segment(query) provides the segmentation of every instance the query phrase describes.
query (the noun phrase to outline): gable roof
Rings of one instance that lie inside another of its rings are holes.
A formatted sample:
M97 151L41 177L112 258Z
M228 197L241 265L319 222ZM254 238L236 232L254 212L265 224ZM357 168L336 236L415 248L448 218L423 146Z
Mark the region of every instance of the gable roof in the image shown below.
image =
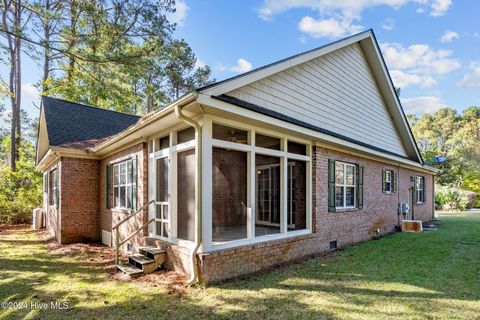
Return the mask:
M230 101L226 101L240 107L253 106L247 101L239 101L236 98L236 104L229 96L228 93L256 82L291 68L315 59L339 49L358 43L364 52L366 58L378 85L380 91L404 146L408 154L408 158L423 164L423 160L421 156L417 145L403 109L397 95L393 84L373 31L371 29L320 47L281 60L225 80L196 89L198 93L225 101L229 97ZM263 106L255 105L255 111L262 113ZM329 132L319 127L320 132ZM383 152L388 153L392 153L388 150L384 148ZM337 132L333 134L339 136Z
M117 134L136 123L141 117L128 114L72 102L46 96L42 96L42 105L44 114L49 146L62 147L77 149L86 149L97 145L106 139Z

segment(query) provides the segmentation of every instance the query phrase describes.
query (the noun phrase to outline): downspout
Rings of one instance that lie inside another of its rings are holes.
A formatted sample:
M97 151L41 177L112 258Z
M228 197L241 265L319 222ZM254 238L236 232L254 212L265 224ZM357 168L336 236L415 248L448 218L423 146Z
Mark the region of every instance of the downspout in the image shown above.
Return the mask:
M202 192L201 188L202 182L202 127L194 120L185 116L182 112L182 108L178 103L175 107L175 114L179 120L183 121L188 124L194 127L196 133L197 141L197 148L196 152L197 160L196 162L197 166L196 170L197 174L196 185L195 189L196 193L197 230L196 231L195 246L192 252L191 257L191 273L190 277L187 282L188 285L192 285L198 281L198 273L196 261L196 256L199 249L202 243Z

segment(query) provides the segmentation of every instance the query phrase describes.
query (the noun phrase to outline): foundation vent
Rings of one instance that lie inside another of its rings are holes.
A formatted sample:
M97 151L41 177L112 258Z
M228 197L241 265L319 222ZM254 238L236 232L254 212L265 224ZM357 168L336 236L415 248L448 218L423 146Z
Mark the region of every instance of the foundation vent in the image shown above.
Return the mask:
M336 241L331 241L329 246L330 250L334 250L337 249L337 241L335 240Z

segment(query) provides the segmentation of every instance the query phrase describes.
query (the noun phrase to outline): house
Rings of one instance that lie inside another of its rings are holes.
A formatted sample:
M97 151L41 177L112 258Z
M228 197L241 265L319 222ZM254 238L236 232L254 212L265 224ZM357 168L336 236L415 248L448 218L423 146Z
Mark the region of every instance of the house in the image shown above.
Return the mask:
M434 170L423 162L372 30L370 30L199 89L142 118L47 97L42 100L36 165L44 174L44 209L47 214L47 228L61 243L99 241L130 253L145 252L144 246L164 249L165 267L190 275L190 280L206 282L228 279L370 239L374 236L394 231L403 218L430 221L434 212ZM141 268L146 260L133 253L131 264ZM398 214L401 204L409 204L408 214Z

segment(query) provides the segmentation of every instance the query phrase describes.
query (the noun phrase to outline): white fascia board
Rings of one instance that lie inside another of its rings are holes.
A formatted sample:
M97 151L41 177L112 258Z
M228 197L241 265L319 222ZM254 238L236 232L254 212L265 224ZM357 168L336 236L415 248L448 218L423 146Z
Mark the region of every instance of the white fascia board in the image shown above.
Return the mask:
M343 147L350 150L354 150L361 154L371 155L378 159L392 161L406 165L413 168L426 170L433 174L436 170L428 168L417 162L371 149L333 136L310 129L275 118L253 111L213 98L204 94L199 94L197 100L198 103L215 108L254 120L266 123L311 137L311 139L318 140L326 147L331 144Z
M363 32L309 51L291 57L251 71L241 75L222 81L217 84L199 90L199 92L209 95L218 95L226 93L264 78L287 69L293 67L334 51L338 49L360 41L367 38L372 38L373 34L371 30L368 30Z

